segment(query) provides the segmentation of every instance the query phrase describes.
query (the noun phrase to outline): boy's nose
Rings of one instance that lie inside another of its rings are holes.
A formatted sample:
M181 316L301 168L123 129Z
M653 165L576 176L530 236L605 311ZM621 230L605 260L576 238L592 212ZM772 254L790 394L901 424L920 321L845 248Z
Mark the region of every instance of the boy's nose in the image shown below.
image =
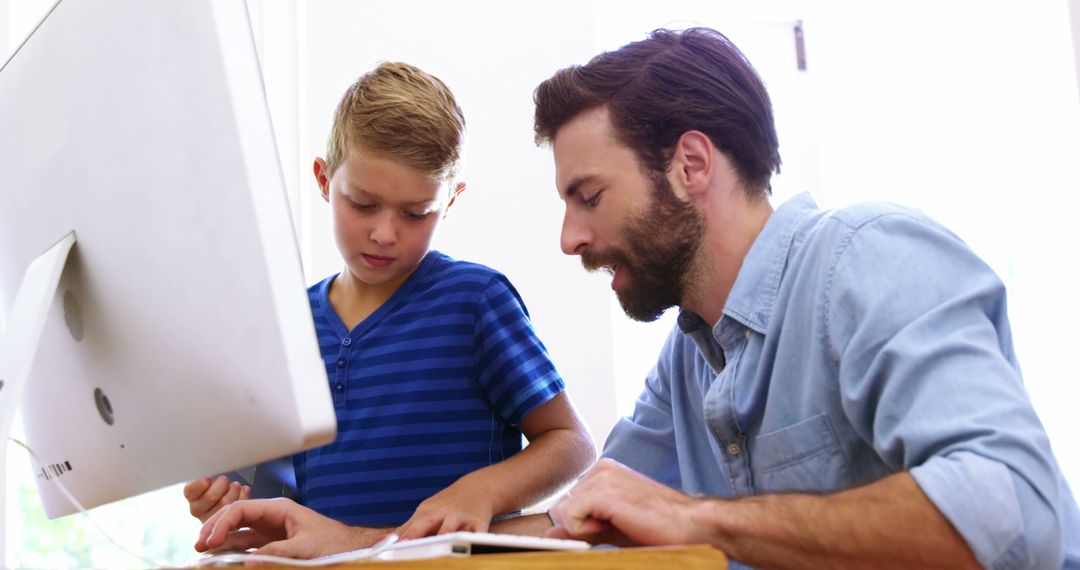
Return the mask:
M397 235L397 229L391 216L380 216L371 232L371 240L383 246L389 246L396 243Z
M580 255L588 250L591 246L592 239L591 235L584 226L567 207L564 217L561 234L561 247L564 253L568 255Z

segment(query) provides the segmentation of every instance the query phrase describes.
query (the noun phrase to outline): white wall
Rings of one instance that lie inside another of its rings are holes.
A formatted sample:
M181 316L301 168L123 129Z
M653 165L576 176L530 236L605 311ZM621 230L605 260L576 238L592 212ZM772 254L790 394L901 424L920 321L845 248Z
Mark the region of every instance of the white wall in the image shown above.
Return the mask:
M310 159L323 150L331 113L344 87L380 60L405 59L442 77L459 96L469 124L468 190L447 221L436 246L453 255L486 263L504 271L521 291L545 340L600 443L618 412L627 414L672 320L646 325L628 322L614 302L605 277L587 275L557 248L561 203L556 199L550 151L531 145L532 89L554 70L641 37L654 27L705 24L727 32L759 68L774 99L784 161L783 173L775 183L777 204L798 191L811 191L825 207L870 199L887 199L922 208L954 229L990 262L1008 284L1016 344L1031 395L1049 431L1064 469L1075 482L1080 475L1080 452L1067 439L1080 425L1066 405L1077 396L1077 374L1066 358L1077 339L1067 324L1080 319L1080 306L1069 297L1077 274L1063 259L1072 257L1068 218L1077 205L1080 118L1076 62L1068 28L1080 19L1066 0L1040 0L1023 4L1004 0L897 0L869 3L846 0L743 2L716 0L553 2L522 15L493 0L454 4L417 0L392 3L327 0L293 4L295 27L285 17L263 33L266 39L294 33L298 54L293 64L299 87L288 97L298 112L280 127L300 138L294 153L285 152L286 171L295 173L300 233L311 281L341 269L323 204L310 180ZM805 23L808 72L795 71L792 25L799 18ZM272 106L279 87L270 86ZM284 87L290 73L277 74Z
M1080 487L1080 451L1068 439L1080 426L1069 404L1077 399L1078 374L1069 359L1078 339L1071 327L1080 319L1071 217L1078 206L1080 183L1074 157L1080 156L1080 7L1075 0L1039 0L1023 3L1000 0L894 0L870 3L847 0L741 2L673 0L664 3L560 0L535 6L527 14L490 0L447 5L432 1L379 2L252 0L275 126L310 280L341 269L323 206L310 179L310 159L322 152L332 110L341 92L357 75L382 60L404 59L444 78L461 100L470 126L469 189L447 220L437 246L453 255L487 263L505 272L516 283L598 441L602 441L615 417L614 393L619 392L619 410L627 411L670 320L657 325L629 325L613 303L606 277L586 275L575 260L559 253L557 240L562 206L555 196L550 152L531 143L532 88L554 70L639 37L652 27L703 23L731 33L763 73L776 103L785 169L777 185L778 200L802 189L813 191L825 206L881 197L920 207L949 224L997 269L1009 285L1014 334L1026 382L1067 474ZM53 2L49 0L0 0L0 47L13 48ZM801 17L806 26L809 73L798 74L784 68L788 24Z
M1075 1L1067 2L1070 15L1071 30L1074 52L1074 63L1078 84L1080 84L1080 2Z
M343 268L332 241L326 207L309 175L312 157L324 154L332 113L346 87L381 60L403 60L419 66L444 80L452 88L466 116L469 137L464 175L469 188L454 205L437 238L436 247L453 256L487 264L507 274L525 300L539 333L569 385L569 393L601 443L615 420L610 319L606 280L583 272L575 259L563 255L557 247L562 205L556 197L552 159L548 150L537 148L532 141L532 89L557 68L593 55L592 14L568 19L567 15L580 11L579 4L566 0L544 3L543 8L528 12L501 2L442 3L410 0L391 3L332 1L306 3L300 21L300 64L307 107L301 108L298 130L303 133L296 160L301 174L302 230L306 243L307 275L312 282Z
M820 154L824 201L829 207L869 199L883 199L916 206L948 225L993 267L1007 285L1014 343L1029 393L1051 437L1059 461L1075 487L1080 485L1080 451L1071 439L1080 429L1073 405L1080 397L1080 377L1072 358L1078 339L1074 325L1080 318L1075 218L1080 205L1080 108L1066 0L1018 3L1001 0L953 0L949 2L862 2L839 0L826 4L808 20L812 65L819 87Z

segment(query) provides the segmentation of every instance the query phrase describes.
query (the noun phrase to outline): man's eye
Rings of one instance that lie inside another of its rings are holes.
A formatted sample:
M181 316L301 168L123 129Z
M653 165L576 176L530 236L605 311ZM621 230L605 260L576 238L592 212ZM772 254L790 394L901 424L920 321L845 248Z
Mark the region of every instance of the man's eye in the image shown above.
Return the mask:
M599 191L589 197L583 197L583 201L587 206L591 208L596 207L599 203L603 192Z
M420 213L409 212L405 212L406 217L411 220L416 221L421 221L426 219L430 214L430 212Z
M362 211L370 211L375 208L375 204L369 204L353 202L352 205L355 209Z

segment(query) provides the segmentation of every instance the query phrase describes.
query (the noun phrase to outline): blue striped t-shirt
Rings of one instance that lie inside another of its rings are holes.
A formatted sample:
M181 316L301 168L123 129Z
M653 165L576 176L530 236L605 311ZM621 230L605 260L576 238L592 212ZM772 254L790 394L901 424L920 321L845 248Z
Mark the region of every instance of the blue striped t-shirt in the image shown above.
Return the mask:
M505 459L521 450L520 421L531 411L563 390L564 384L534 330L523 302L505 276L485 266L456 260L432 250L417 269L383 305L349 332L328 301L328 294L334 275L308 289L318 340L327 371L338 423L338 435L332 444L294 456L299 501L322 514L349 524L371 526L399 525L409 518L419 503L470 472Z

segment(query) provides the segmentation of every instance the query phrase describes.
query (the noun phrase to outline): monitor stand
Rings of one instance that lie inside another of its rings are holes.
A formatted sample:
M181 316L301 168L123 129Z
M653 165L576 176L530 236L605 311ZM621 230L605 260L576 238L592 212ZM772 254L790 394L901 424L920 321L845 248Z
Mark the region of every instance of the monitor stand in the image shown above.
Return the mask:
M71 249L76 241L75 233L71 232L48 250L31 262L25 273L6 322L6 328L0 332L0 522L4 522L7 516L6 503L6 455L10 428L32 366L48 314L56 294L60 279ZM0 567L6 567L5 531L6 524L0 524Z

